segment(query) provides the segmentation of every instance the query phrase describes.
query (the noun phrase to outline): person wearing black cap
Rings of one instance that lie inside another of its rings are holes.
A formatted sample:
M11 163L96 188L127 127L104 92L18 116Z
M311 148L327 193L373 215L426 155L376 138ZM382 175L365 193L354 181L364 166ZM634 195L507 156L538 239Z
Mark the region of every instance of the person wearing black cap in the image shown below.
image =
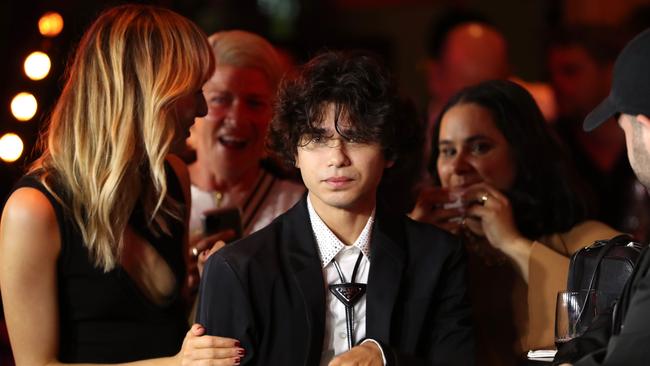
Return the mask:
M625 137L615 118L610 118L594 132L583 131L582 124L586 115L608 95L611 88L613 68L616 59L623 47L633 36L623 38L621 32L615 32L611 27L597 26L572 26L557 31L551 41L548 55L549 75L558 100L558 118L554 124L554 128L567 147L578 174L588 183L584 192L590 202L593 218L603 222L622 232L630 233L637 241L644 241L650 238L650 196L636 177L627 158L625 144Z
M625 134L628 156L631 165L640 181L646 188L650 187L650 29L647 29L629 42L618 57L614 67L612 87L609 96L586 117L583 127L586 131L591 131L613 116L618 116L618 121ZM606 346L587 355L575 363L575 366L610 365L640 365L647 364L650 353L647 346L650 341L650 279L650 255L646 247L639 259L635 269L620 298L614 316L615 321L611 336Z

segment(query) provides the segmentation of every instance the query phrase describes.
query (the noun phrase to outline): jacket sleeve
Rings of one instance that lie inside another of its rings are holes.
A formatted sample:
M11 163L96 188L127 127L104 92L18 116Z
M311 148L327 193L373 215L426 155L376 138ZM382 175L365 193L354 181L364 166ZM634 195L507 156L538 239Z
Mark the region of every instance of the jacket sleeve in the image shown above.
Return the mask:
M246 351L245 357L241 360L241 365L255 365L255 351L256 337L249 297L247 295L244 287L231 266L219 253L215 253L207 261L201 281L197 311L197 322L205 327L207 335L227 337L239 340L242 346Z
M576 226L566 233L558 234L533 242L529 263L528 304L529 328L527 343L528 349L536 349L553 347L554 339L554 326L556 299L557 292L566 289L570 256L578 250L593 243L595 240L608 239L620 233L604 224L594 221L587 221Z

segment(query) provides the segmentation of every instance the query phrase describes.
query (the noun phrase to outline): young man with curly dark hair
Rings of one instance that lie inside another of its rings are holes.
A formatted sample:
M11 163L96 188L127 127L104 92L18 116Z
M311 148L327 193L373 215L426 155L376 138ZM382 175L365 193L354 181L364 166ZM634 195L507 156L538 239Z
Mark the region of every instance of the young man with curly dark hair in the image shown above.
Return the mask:
M395 211L402 211L395 202L408 200L408 190L399 187L398 183L411 182L418 169L412 166L420 155L421 128L410 105L400 98L390 74L372 57L359 53L326 52L313 59L282 85L268 139L268 148L299 169L308 192L299 203L262 230L216 253L208 260L201 286L198 321L206 327L208 333L238 339L246 352L242 365L473 365L473 342L469 305L466 299L465 264L462 247L453 236L431 226L415 222Z

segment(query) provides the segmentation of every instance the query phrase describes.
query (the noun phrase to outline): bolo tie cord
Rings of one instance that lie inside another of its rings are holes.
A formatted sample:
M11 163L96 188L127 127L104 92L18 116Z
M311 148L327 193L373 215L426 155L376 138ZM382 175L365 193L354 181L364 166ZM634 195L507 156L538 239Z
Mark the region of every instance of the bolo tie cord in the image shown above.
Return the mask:
M346 282L345 277L340 266L336 260L332 260L340 278L341 284L329 286L330 290L335 296L340 301L344 304L346 311L346 321L348 345L348 349L352 349L354 342L354 304L365 294L366 284L359 284L355 283L356 277L363 253L359 253L355 264L350 282Z

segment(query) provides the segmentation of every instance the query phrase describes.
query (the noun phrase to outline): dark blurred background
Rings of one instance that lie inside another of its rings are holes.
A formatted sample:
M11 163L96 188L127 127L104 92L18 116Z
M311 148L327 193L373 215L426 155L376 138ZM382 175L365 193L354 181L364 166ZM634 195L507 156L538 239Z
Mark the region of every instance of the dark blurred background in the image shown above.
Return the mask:
M451 9L471 10L481 13L503 31L508 41L513 74L527 81L547 81L545 44L552 30L564 25L578 24L618 25L629 20L639 6L650 4L648 0L483 0L453 1L449 0L186 0L140 1L170 8L197 22L208 34L223 29L244 29L264 35L299 64L322 48L366 48L382 55L398 77L404 92L415 100L422 113L426 113L427 97L426 79L423 66L432 25L443 14ZM21 156L14 162L0 161L0 210L13 183L37 154L34 149L37 137L60 90L66 61L83 31L102 9L125 2L93 0L25 1L11 0L0 2L0 113L0 137L13 132L22 139L24 146ZM25 57L35 50L46 52L52 60L52 69L45 79L35 82L26 77L22 67ZM10 104L13 97L23 91L32 93L38 101L37 113L29 120L21 123L11 115ZM41 35L37 25L40 17L51 10L60 13L64 21L63 31L56 37L48 38Z

